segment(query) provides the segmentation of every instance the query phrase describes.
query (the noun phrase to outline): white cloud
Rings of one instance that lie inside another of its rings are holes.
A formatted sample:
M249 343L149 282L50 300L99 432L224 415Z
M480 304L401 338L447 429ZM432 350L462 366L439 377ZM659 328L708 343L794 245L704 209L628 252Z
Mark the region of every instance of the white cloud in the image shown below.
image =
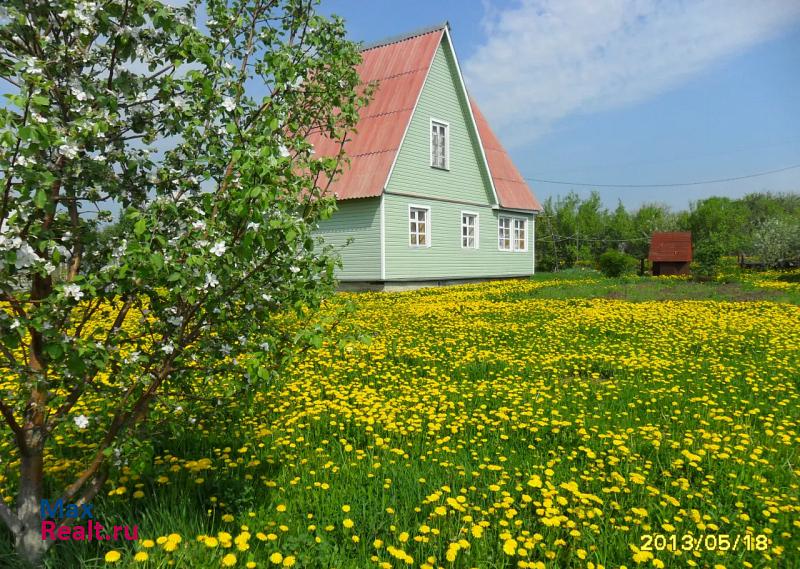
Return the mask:
M523 0L513 8L501 9L488 4L483 28L488 38L464 64L467 84L483 110L511 144L534 139L558 120L571 114L595 112L642 100L677 85L723 58L777 35L800 19L800 3L795 0L688 0Z

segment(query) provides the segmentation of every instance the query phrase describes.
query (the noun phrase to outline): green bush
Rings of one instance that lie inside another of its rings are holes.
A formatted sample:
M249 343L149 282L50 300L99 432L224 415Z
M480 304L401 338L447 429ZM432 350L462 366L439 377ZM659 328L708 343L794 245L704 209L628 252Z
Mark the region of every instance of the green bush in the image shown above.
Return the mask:
M710 238L702 241L695 246L694 251L692 268L692 272L695 278L702 280L713 279L718 274L724 252L724 247L716 240Z
M611 277L618 277L624 274L632 271L636 264L636 258L616 250L609 250L599 256L598 263L600 271L606 276Z

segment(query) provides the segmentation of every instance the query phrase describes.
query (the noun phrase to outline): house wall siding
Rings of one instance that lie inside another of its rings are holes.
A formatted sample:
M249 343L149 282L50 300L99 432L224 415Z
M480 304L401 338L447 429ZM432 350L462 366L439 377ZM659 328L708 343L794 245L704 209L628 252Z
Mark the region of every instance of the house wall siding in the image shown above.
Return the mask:
M474 278L529 275L533 273L533 255L534 215L494 210L488 204L484 206L464 205L431 199L393 195L385 195L386 280ZM505 251L498 250L498 217L502 215L527 219L527 252ZM410 205L430 207L431 247L413 247L409 245L409 230L408 209ZM465 249L461 247L461 211L478 213L478 249Z
M344 281L376 281L381 279L380 268L381 245L380 240L380 198L357 199L341 200L337 203L338 209L330 219L321 222L317 234L324 238L326 243L335 247L341 255L344 268L337 270L337 278ZM351 243L346 242L352 238Z
M494 202L493 192L481 156L477 137L469 115L469 108L458 83L457 71L449 49L444 49L447 40L443 40L437 51L404 140L400 149L386 189L390 192L406 192L459 200L490 204ZM444 170L430 167L430 119L437 119L448 123L449 149L449 170Z

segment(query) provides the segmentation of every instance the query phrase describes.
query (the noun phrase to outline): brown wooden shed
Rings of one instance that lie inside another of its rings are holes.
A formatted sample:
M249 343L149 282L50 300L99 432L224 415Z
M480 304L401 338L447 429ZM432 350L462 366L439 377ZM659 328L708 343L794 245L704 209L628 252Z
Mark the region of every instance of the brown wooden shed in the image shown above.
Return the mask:
M653 276L668 275L684 275L689 274L689 269L692 258L692 241L691 232L656 232L652 234L648 258L652 265L652 272Z

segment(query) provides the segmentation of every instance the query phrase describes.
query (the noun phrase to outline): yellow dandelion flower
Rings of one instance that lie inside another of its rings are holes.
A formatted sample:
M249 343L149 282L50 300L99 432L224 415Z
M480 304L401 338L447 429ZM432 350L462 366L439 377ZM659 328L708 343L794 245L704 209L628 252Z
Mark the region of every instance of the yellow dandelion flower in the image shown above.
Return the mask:
M517 549L517 544L516 540L508 538L510 539L506 539L503 545L503 550L505 554L509 556L513 556Z

